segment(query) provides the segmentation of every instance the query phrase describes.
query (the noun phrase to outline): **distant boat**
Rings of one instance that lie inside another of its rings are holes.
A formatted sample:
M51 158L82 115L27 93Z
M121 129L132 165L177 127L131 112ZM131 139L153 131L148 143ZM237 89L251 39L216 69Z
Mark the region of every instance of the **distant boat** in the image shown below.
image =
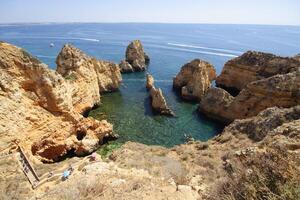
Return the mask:
M50 47L54 47L55 46L54 43L50 43Z

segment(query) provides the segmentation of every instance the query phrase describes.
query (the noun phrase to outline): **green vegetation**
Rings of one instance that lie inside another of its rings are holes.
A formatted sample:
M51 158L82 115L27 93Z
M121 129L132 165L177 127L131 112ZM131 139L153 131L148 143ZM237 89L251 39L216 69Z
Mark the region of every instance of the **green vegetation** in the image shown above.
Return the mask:
M66 76L65 77L66 80L75 81L77 78L76 74L72 73Z
M41 63L37 58L33 56L23 49L21 49L21 51L24 57L25 57L29 58L31 62L39 64Z
M115 141L111 141L106 144L102 145L97 151L98 154L101 155L102 158L106 158L110 156L113 152L115 150L121 147L123 143L122 143Z

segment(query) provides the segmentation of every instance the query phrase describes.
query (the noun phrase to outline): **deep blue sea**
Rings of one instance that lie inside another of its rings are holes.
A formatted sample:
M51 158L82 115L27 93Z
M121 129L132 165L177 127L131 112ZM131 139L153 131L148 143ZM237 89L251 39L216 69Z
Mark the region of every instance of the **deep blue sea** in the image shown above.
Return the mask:
M70 43L81 49L88 54L101 59L113 61L119 63L124 57L126 47L131 40L139 39L143 42L145 50L151 59L148 70L154 77L156 81L156 86L162 88L170 107L176 112L177 118L171 118L153 115L145 85L145 72L136 73L123 75L123 84L118 92L103 95L101 106L91 112L90 116L100 119L106 119L114 125L114 131L120 135L120 142L131 140L148 144L171 146L184 142L184 134L192 135L196 139L205 141L214 136L222 130L222 125L208 119L196 111L198 104L183 102L172 90L172 79L179 71L182 65L197 57L211 62L216 68L219 75L225 62L239 55L248 50L255 50L269 52L284 56L291 56L300 53L300 27L290 26L235 25L181 24L95 24L26 24L0 25L0 40L14 44L25 49L45 63L52 69L56 68L55 59L60 50L65 43ZM50 48L49 43L54 43L54 47Z

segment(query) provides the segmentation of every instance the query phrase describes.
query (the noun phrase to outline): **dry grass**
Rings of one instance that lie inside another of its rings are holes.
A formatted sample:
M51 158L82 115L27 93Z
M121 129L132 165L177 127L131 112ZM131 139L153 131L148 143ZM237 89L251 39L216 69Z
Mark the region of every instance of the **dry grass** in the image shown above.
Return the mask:
M210 198L213 199L243 200L252 200L256 199L267 200L300 200L300 173L296 163L293 162L297 160L295 156L288 154L285 148L275 147L273 148L269 148L265 153L257 153L251 156L246 156L246 157L234 160L235 165L232 165L233 171L228 173L228 177L218 188L216 193Z

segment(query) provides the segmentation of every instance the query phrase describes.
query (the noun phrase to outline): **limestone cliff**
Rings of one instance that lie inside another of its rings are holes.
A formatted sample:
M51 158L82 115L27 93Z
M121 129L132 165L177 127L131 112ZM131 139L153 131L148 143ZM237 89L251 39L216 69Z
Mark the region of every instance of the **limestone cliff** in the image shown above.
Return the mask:
M300 104L300 71L296 71L291 73L280 75L272 76L272 77L249 83L236 97L231 96L228 92L220 88L216 88L210 89L205 97L201 101L199 107L200 111L204 113L213 118L227 122L231 122L235 119L242 119L254 116L258 114L261 111L267 108L276 106L286 108L298 105ZM233 80L236 77L232 77Z
M300 68L300 61L294 58L290 57L282 57L267 53L251 51L248 51L242 55L227 62L224 67L221 74L217 77L216 82L217 85L226 89L233 91L241 91L248 84L252 82L273 76L277 74L285 74L291 72L296 71L297 68Z
M148 55L144 52L144 49L142 44L140 40L135 40L129 44L126 50L126 60L132 67L133 71L143 71L146 69L146 65L149 63L150 59ZM130 68L128 64L126 64L126 69L129 68ZM126 72L130 72L132 70L125 70ZM123 70L124 69L124 65L122 65Z
M99 101L99 88L89 90L87 84L75 85L84 82L99 82L101 76L96 76L93 74L89 74L90 80L82 74L76 73L77 79L73 81L65 79L58 73L49 69L46 65L41 62L22 49L1 41L0 46L0 114L0 138L1 136L0 148L4 149L14 143L18 143L29 153L34 155L42 161L49 162L60 160L64 156L68 154L84 155L91 152L97 148L104 137L108 137L112 135L112 125L105 121L99 121L84 117L77 112L84 110L93 106L93 104ZM60 66L58 71L64 75L67 76L70 69L62 70L65 65L61 64L63 59L58 59ZM80 69L85 60L75 60L76 67ZM109 87L105 79L103 83L102 87ZM79 71L83 73L89 73L85 70ZM64 63L72 62L71 59ZM80 104L80 99L84 99Z
M0 197L21 199L34 197L44 199L88 199L167 199L190 200L202 199L206 200L231 199L273 199L290 199L294 200L299 199L299 190L300 172L299 168L300 158L300 107L296 106L291 108L285 109L274 107L266 110L251 118L240 120L236 120L219 135L207 142L196 141L176 146L170 149L157 146L150 146L138 143L128 142L110 155L106 162L99 159L95 162L89 162L85 159L79 160L75 158L53 165L36 165L37 173L48 175L46 172L63 168L71 164L76 169L67 181L60 181L60 177L51 179L35 190L30 189L28 181L24 178L22 172L11 170L16 162L11 158L1 162L0 170L9 176L0 176L0 189L4 193L0 193Z
M67 44L63 47L56 60L57 66L57 72L62 75L69 84L72 85L72 93L73 105L76 112L83 112L91 108L100 101L100 93L113 91L118 89L122 79L119 67L115 64L107 61L98 60L95 58L88 56L76 47Z
M203 61L199 59L196 59L186 64L181 68L181 70L174 79L173 82L173 87L180 90L181 94L181 95L184 99L191 100L200 100L211 86L211 82L216 78L216 73L215 69L212 65L205 61Z

